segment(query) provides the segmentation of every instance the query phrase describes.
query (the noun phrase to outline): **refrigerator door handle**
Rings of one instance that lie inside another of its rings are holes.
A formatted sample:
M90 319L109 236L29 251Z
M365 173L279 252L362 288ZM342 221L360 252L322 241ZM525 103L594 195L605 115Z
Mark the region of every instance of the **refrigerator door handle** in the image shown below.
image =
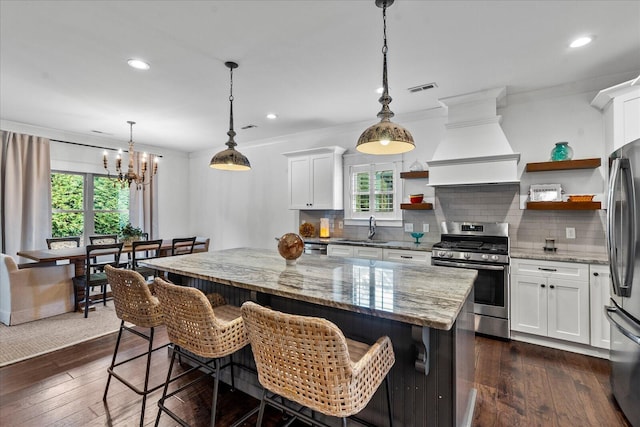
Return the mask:
M614 293L619 296L628 297L631 295L631 288L633 280L635 257L635 213L636 205L633 179L630 167L629 160L625 158L615 158L611 166L611 170L609 186L607 217L607 246L609 255L611 276ZM626 188L626 194L631 199L626 202L628 206L627 211L629 218L629 232L631 237L627 251L627 259L625 264L627 267L627 272L626 277L620 277L620 273L617 268L618 262L615 241L615 232L616 228L615 223L616 214L615 203L615 195L619 184L624 184Z
M637 335L630 331L621 324L622 322L626 323L631 323L633 320L629 319L615 307L609 306L605 306L604 309L605 313L608 318L609 322L614 326L625 336L640 346L640 335ZM621 322L617 321L615 317L618 317Z

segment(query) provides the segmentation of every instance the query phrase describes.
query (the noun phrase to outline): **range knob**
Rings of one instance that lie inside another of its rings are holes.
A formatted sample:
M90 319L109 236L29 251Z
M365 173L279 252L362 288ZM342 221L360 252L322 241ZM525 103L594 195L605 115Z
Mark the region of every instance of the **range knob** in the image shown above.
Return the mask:
M481 257L483 260L488 260L489 258L490 257L486 254L482 254Z
M447 252L446 256L449 258L452 258L453 257L453 253L451 252Z
M463 257L468 260L469 259L471 258L471 254L469 253L465 253L464 252Z
M439 257L445 257L446 253L445 251L439 251L438 254Z
M491 260L496 261L500 258L499 257L498 255L492 255L491 258Z

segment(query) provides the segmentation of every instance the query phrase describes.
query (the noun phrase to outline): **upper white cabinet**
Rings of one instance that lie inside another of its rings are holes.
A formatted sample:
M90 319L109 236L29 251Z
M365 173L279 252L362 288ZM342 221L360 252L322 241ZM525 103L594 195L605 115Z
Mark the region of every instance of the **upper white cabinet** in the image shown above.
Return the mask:
M604 306L610 304L609 301L611 286L611 279L609 266L605 265L590 265L590 299L591 321L591 346L602 348L610 350L610 326L604 311Z
M589 296L589 266L585 264L515 259L512 262L511 284L512 292L511 314L512 318L512 330L585 344L589 344L590 339Z
M607 155L629 142L633 141L640 138L640 84L633 85L634 79L601 91L596 96L591 103L591 105L601 110L604 115L605 127L605 141L607 149Z
M289 208L305 210L343 210L343 185L342 154L347 150L341 147L333 146L301 151L283 153L288 159L288 174Z

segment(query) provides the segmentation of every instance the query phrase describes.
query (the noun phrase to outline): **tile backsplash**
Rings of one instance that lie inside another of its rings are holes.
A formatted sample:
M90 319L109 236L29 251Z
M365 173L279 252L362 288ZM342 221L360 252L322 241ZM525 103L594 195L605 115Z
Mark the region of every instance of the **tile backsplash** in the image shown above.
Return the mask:
M517 183L506 185L487 185L448 187L440 187L436 189L434 211L403 210L403 224L412 223L415 231L423 231L423 224L429 224L430 231L421 240L425 243L437 243L440 239L440 223L445 220L451 221L508 222L511 247L534 249L544 247L545 238L555 238L558 250L582 253L605 253L605 210L587 211L554 211L520 210L519 205L519 193L520 187ZM337 224L344 219L343 211L300 211L300 222L310 222L319 230L320 217L330 218L331 237L367 238L367 226L346 226L341 231ZM399 227L382 227L378 226L376 236L377 240L412 241L411 235ZM566 227L575 228L576 239L566 239Z

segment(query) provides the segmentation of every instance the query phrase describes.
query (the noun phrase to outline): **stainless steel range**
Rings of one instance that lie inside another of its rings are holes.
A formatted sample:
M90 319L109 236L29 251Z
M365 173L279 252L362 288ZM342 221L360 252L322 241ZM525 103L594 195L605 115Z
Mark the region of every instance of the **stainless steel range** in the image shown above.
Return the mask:
M474 287L475 330L479 333L504 338L510 338L509 306L509 265L510 261L509 250L508 223L452 222L442 222L441 241L433 245L432 254L432 265L464 268L478 270L478 275Z

